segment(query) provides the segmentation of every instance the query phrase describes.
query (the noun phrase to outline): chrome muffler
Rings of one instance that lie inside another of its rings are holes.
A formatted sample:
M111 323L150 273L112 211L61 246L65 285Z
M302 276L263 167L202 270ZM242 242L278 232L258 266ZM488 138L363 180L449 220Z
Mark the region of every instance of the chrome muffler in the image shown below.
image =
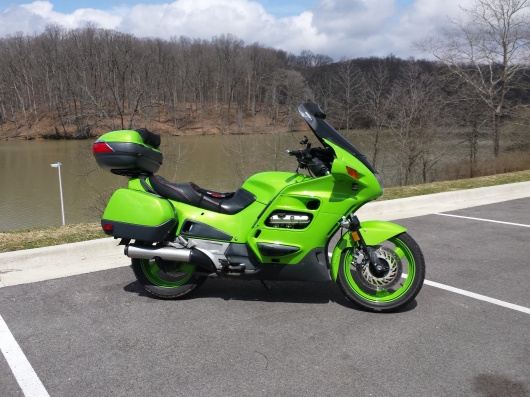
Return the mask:
M170 261L185 262L190 262L191 256L191 250L185 248L163 247L141 247L130 245L125 247L124 251L125 255L131 258L152 260L150 259L160 258L164 260Z
M161 247L141 247L133 245L127 245L124 250L125 255L134 259L143 259L150 260L158 258L168 261L192 263L201 267L209 271L215 272L216 268L211 259L204 253L196 249L168 247L169 246Z

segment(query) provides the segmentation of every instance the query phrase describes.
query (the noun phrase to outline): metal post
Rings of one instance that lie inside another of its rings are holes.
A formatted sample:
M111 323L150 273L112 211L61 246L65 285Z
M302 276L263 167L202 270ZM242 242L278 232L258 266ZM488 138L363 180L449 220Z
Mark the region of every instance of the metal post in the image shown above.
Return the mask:
M59 162L56 163L52 164L51 163L51 167L58 168L59 185L60 193L61 208L62 216L62 225L65 225L65 218L64 205L63 196L62 185L61 174L61 170L60 166L63 165Z

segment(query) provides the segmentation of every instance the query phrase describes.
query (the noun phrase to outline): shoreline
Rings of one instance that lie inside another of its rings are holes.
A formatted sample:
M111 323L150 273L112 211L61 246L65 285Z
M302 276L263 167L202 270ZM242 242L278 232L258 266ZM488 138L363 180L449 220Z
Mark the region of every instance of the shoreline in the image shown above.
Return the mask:
M363 217L370 216L381 218L389 202L395 207L394 212L409 213L415 209L420 210L426 206L421 203L428 202L434 197L441 200L446 204L451 202L456 203L472 196L477 203L481 198L488 199L493 196L498 198L504 195L530 194L530 170L498 175L450 181L435 182L427 184L390 188L385 189L384 195L379 199L363 207L359 212ZM21 251L43 247L86 241L105 237L98 222L93 223L69 224L62 226L51 226L46 228L15 230L0 232L0 253ZM411 208L405 206L410 202L416 202Z
M76 136L70 133L67 135L56 135L55 133L43 134L37 134L33 136L22 135L16 136L0 136L0 141L49 141L88 140L95 139L111 130L87 136ZM246 136L251 135L263 135L271 133L263 130L250 132L200 132L188 129L185 130L178 130L182 133L176 133L164 131L160 132L156 132L155 130L149 130L161 136L161 137L168 136L178 137L183 136L238 136L242 135ZM300 130L292 130L278 129L273 133L284 134L300 132Z
M108 237L67 244L0 253L0 288L21 284L47 280L114 268L128 266L130 262L123 254L123 247L118 245L118 240ZM440 212L444 212L530 197L530 181L512 184L464 190L376 202L362 208L357 213L361 219L378 219L387 221L422 216Z

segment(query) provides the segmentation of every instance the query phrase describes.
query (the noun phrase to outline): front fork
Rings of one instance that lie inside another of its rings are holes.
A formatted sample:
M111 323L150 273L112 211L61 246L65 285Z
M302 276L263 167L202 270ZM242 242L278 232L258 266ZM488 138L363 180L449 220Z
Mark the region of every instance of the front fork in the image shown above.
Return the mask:
M379 261L376 254L374 249L372 247L368 247L365 242L360 231L361 224L357 216L352 214L351 214L348 219L344 217L341 224L343 228L346 228L349 232L354 242L360 245L361 250L355 257L358 264L359 264L365 261L365 255L371 264L372 263L378 266Z
M342 217L341 226L349 231L340 238L334 249L331 261L331 273L333 280L336 280L343 251L349 249L356 248L360 248L354 257L357 263L360 264L368 262L374 265L374 270L380 272L384 272L384 266L386 265L379 260L373 247L388 239L393 237L406 231L404 227L390 222L378 221L374 221L360 222L357 216L351 214L347 217Z

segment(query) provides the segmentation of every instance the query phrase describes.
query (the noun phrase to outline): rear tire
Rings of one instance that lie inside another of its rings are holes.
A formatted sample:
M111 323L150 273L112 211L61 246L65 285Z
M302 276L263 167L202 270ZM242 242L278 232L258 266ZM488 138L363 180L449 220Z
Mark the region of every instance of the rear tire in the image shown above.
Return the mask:
M131 265L137 280L147 292L161 299L180 299L188 296L204 283L206 277L196 275L196 265L190 263L178 262L172 262L170 269L162 270L157 264L155 260L139 259L132 259Z
M370 311L387 312L396 310L409 304L417 295L422 288L425 276L425 263L423 255L418 245L412 237L405 232L373 247L379 259L386 267L385 271L379 272L369 264L357 264L354 254L356 247L342 251L337 280L337 284L349 300L361 307Z

